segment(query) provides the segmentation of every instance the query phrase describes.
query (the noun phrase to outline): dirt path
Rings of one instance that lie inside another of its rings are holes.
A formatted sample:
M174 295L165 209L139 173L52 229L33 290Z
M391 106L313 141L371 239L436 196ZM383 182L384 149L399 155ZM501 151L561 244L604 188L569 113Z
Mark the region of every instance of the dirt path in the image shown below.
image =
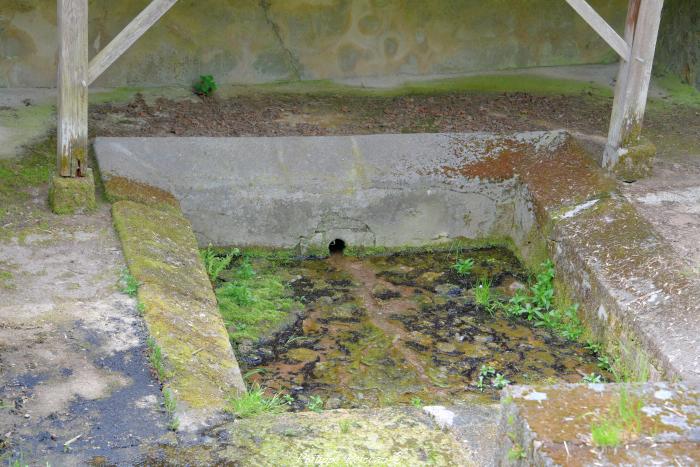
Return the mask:
M138 456L143 445L167 433L167 420L160 408L161 396L158 383L153 379L145 354L145 329L135 309L134 300L119 292L117 282L124 263L118 241L112 228L108 205L102 205L97 213L87 216L55 216L47 211L45 187L33 190L32 196L23 203L22 208L32 212L33 225L16 229L11 235L0 237L0 428L0 463L17 460L35 465L84 465L90 461L99 462L103 456L111 463L128 465ZM13 228L9 221L4 234Z

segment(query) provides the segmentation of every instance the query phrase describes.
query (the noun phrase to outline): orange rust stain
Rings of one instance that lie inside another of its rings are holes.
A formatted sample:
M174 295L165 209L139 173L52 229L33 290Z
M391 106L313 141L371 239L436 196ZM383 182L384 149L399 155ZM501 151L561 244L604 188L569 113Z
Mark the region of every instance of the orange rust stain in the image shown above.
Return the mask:
M105 189L110 199L114 201L118 200L127 199L149 205L160 204L167 204L175 207L179 207L179 203L172 194L158 188L121 177L114 177L105 182Z
M441 168L442 175L452 178L457 177L476 178L495 181L502 181L518 176L525 182L533 196L535 202L540 210L549 210L576 203L615 189L615 182L605 174L574 140L570 140L556 151L537 153L532 145L514 140L497 140L487 144L484 149L488 156L479 160L455 167L446 166Z

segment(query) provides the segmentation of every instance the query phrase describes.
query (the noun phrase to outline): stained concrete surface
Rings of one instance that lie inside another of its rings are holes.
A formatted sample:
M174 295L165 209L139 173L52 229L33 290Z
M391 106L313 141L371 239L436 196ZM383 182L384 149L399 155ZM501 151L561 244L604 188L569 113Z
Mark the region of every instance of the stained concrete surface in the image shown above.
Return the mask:
M691 466L700 463L700 399L697 391L679 384L649 383L645 384L573 384L549 386L509 386L502 394L503 415L500 422L501 432L509 433L499 445L499 465L564 465L587 466L636 465L642 466L661 465ZM614 437L593 436L593 426L615 427L605 431L618 434ZM596 445L603 440L608 442L615 438L617 442L605 447Z
M528 3L437 0L430 1L308 0L242 0L223 2L216 0L199 0L195 2L179 2L96 81L98 86L144 86L168 83L188 86L202 74L212 74L221 83L255 83L300 79L333 79L358 77L462 73L472 71L613 61L616 57L602 39L563 1L537 0ZM3 0L0 24L0 86L51 86L55 80L56 4L50 0ZM142 0L122 0L118 2L94 1L90 3L89 52L93 57L145 6ZM623 25L626 8L625 0L592 0L594 7L617 28Z
M88 461L105 456L113 463L130 464L145 443L158 439L166 433L168 420L161 408L162 398L158 382L153 378L146 356L145 329L135 307L135 301L119 291L118 280L124 264L119 244L112 227L108 207L103 205L94 215L57 217L48 212L45 189L35 189L27 206L40 221L35 225L14 230L14 234L0 237L0 268L4 279L0 284L0 454L37 465L85 465ZM78 436L67 448L63 444ZM7 233L12 225L2 225Z
M202 246L257 245L280 247L326 246L337 237L355 246L394 246L417 245L463 237L476 238L514 236L517 242L525 237L535 222L526 200L513 180L497 181L451 177L442 172L443 167L453 167L485 157L489 149L505 143L486 134L405 134L322 137L232 138L96 138L94 145L103 178L121 177L148 184L172 193L178 199ZM557 148L563 140L561 133L533 132L511 137L523 144L544 150Z
M700 135L698 135L697 144L693 147L685 149L665 145L663 141L656 141L659 151L654 166L654 171L652 177L622 186L622 191L638 210L670 244L678 256L687 263L687 274L700 279Z

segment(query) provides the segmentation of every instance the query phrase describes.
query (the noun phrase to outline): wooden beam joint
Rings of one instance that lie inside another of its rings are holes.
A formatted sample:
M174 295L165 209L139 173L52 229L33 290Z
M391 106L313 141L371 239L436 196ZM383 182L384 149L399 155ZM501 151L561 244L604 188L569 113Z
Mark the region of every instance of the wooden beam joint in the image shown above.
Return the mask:
M630 45L621 37L618 34L585 0L566 0L569 5L578 13L587 24L593 28L596 32L623 60L628 61L630 56Z
M87 84L91 84L149 29L178 1L176 0L152 0L150 4L136 17L106 46L90 61L88 69L88 75Z

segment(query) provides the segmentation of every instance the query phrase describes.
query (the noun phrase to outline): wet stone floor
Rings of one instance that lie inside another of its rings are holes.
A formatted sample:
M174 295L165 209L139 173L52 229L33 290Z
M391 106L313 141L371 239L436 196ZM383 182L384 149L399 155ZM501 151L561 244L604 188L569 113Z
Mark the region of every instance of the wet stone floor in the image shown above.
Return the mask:
M490 311L475 303L474 291L484 279L491 283L491 295L495 301L504 303L528 282L528 277L516 258L506 250L492 248L456 253L452 251L371 256L361 258L338 255L323 259L274 261L251 257L250 264L258 275L275 273L288 288L286 292L297 306L288 306L291 317L285 324L256 340L237 339L233 342L250 384L257 384L273 393L282 394L294 410L304 410L315 400L321 401L325 409L379 407L400 404L429 404L453 402L459 400L496 401L500 391L493 385L495 375L513 384L579 382L587 373L600 373L595 356L578 343L567 341L550 330L536 326L524 319L509 319L500 311ZM475 263L469 274L459 274L454 267L457 258L471 258ZM479 377L484 366L494 369L479 385Z

